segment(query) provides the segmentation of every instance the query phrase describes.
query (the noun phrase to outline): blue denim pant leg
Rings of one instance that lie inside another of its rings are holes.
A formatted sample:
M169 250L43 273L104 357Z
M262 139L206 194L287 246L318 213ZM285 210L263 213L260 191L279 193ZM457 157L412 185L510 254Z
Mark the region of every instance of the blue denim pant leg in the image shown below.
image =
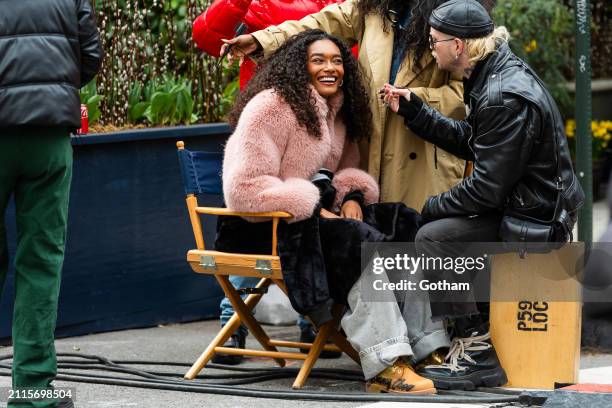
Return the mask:
M255 287L259 281L259 278L251 277L247 277L241 276L233 275L229 277L229 279L235 289L241 289L249 287ZM224 297L220 304L220 322L222 327L227 323L234 313L233 307L230 301L227 297ZM236 333L245 337L248 335L248 330L242 323ZM247 295L241 295L243 301Z
M424 290L406 290L401 292L396 292L396 296L402 305L402 313L406 324L411 345L414 353L413 359L417 363L429 356L434 351L438 349L450 347L450 339L443 320L432 321L432 316L429 293ZM418 282L424 279L423 271L419 269L413 274L414 276L410 279L414 282Z
M312 327L311 323L302 315L299 315L297 320L297 324L300 329L300 331L306 331L311 329Z
M350 291L347 299L349 308L341 320L341 325L345 332L347 339L359 354L365 379L368 380L375 376L394 363L398 357L412 357L413 353L408 336L408 330L395 296L393 292L382 293L376 300L367 300L365 293L371 292L374 278L388 281L386 274L374 275L366 269Z
M236 290L248 287L255 287L259 281L259 278L258 278L233 275L228 278ZM220 321L222 327L227 323L234 313L233 306L227 297L224 297L220 304ZM311 325L309 321L301 315L298 318L297 324L302 331L309 329ZM242 323L236 333L245 337L248 335L248 330ZM243 301L247 295L241 295Z

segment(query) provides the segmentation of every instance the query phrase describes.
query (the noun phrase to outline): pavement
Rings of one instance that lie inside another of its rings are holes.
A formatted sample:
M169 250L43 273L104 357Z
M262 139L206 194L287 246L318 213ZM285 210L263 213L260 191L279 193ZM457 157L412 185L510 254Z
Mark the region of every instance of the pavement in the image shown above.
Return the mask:
M218 331L218 321L201 321L185 324L180 324L133 330L128 330L60 339L56 341L57 352L103 356L114 361L142 361L179 362L191 365ZM130 387L56 381L56 388L73 388L76 396L75 406L81 408L200 408L208 407L227 408L241 407L256 408L286 407L311 408L331 407L398 408L434 407L438 406L453 407L483 407L492 405L426 404L405 403L327 402L254 398L137 388ZM612 383L612 354L583 352L581 360L581 382ZM350 392L362 392L364 387L362 381L344 381L329 379L310 378L304 387L305 391ZM294 340L298 338L300 332L296 326L265 326L266 331L279 339ZM358 365L344 355L341 359L319 360L316 367L355 370L359 370ZM245 386L263 390L291 390L292 377ZM269 359L251 357L239 367L256 368L274 368L275 364ZM137 365L143 369L176 373L183 376L188 367ZM10 377L0 377L0 387L10 387ZM220 374L224 371L205 368L201 374ZM259 348L252 336L248 336L247 347ZM0 348L0 356L11 353L11 347ZM299 368L299 363L288 360L288 367ZM126 376L120 373L106 373L104 375ZM72 371L92 374L90 370ZM207 384L214 380L200 379Z
M214 320L96 334L55 340L58 353L67 353L102 356L114 361L158 361L168 363L182 363L183 366L135 365L130 367L151 371L176 374L178 380L201 353L218 330L218 321ZM295 407L299 408L344 407L389 408L485 407L500 406L489 404L438 404L375 402L362 401L348 402L328 402L299 400L290 394L289 400L232 396L225 394L209 394L163 390L155 390L123 386L64 381L55 381L56 388L73 388L76 397L75 406L81 408L188 408L213 407L224 408L237 407L260 408ZM612 384L612 354L582 351L580 367L580 383ZM318 378L309 378L303 390L318 392L363 392L363 382ZM608 210L605 202L598 202L594 207L594 236L599 238L608 224ZM291 391L292 378L280 378L241 387L247 387L262 390L274 390ZM317 361L316 367L359 371L358 365L344 355L339 359ZM295 340L300 336L297 326L264 326L270 334L282 339ZM252 357L247 359L240 367L253 368L274 368L274 363L268 359ZM202 374L211 375L227 374L227 371L205 368ZM0 376L0 387L10 387L10 377ZM0 357L12 353L12 347L0 347ZM252 336L248 336L247 347L258 348ZM208 384L221 380L206 378L194 380ZM107 372L102 375L127 377L125 373ZM298 369L300 362L288 361L288 367ZM73 373L93 374L92 370L72 370ZM8 371L0 369L0 375L6 375Z

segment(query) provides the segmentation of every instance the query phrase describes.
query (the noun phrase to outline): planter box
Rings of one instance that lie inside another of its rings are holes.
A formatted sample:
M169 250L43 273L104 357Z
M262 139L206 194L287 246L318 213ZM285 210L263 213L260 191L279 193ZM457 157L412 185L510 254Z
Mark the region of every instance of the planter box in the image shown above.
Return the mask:
M175 144L177 140L185 140L188 149L220 151L231 130L226 124L207 124L183 127L148 129L73 137L74 167L70 204L68 234L56 334L61 337L97 332L196 320L218 316L222 292L212 277L193 273L185 260L186 251L195 245L185 203ZM5 343L11 332L13 293L13 272L11 268L0 306L0 337ZM7 216L10 256L13 261L16 242L14 207L10 204ZM206 240L214 240L215 220L211 217L204 222ZM222 196L203 196L201 200L208 205L222 204Z

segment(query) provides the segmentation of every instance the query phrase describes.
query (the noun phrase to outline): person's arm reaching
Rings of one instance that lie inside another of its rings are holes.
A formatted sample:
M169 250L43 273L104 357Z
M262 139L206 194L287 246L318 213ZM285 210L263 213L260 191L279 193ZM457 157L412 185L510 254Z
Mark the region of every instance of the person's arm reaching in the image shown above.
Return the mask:
M478 128L473 140L475 156L473 173L449 190L427 200L422 210L423 218L434 219L451 216L472 215L502 210L508 197L521 177L532 149L533 139L529 134L534 122L538 120L537 113L523 101L514 100L505 102L503 106L492 106L479 110L476 114L475 123L478 123Z
M439 147L460 158L473 161L474 157L468 143L473 130L466 120L457 120L449 118L427 104L410 89L400 89L387 84L384 89L385 94L384 98L392 111L396 112L404 118L405 125L421 138Z
M228 38L220 52L222 53L227 45L234 44L230 53L232 58L236 59L251 55L261 47L264 56L268 56L281 46L289 37L308 29L320 29L328 33L339 37L352 47L357 42L363 21L356 6L357 0L348 0L340 4L331 4L320 11L309 15L298 21L287 21L277 26L271 26L263 30L257 31L251 34L242 35L232 39Z

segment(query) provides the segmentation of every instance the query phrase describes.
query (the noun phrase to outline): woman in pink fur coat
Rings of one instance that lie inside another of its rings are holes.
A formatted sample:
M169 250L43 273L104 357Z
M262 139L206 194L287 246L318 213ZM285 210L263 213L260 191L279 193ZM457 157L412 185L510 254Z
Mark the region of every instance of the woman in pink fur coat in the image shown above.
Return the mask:
M318 30L310 30L293 37L268 59L240 96L230 116L230 122L235 130L227 142L223 167L223 191L228 208L243 212L286 211L293 217L279 226L279 251L284 276L292 303L299 312L307 314L319 325L330 319L328 299L348 306L341 323L348 340L359 353L368 391L425 394L436 393L432 380L421 377L414 372L411 363L422 358L411 346L406 320L392 291L386 301L369 302L363 299L361 291L374 276L370 273L361 273L360 248L362 242L371 241L407 240L413 237L420 221L417 213L401 204L376 204L379 196L378 186L371 176L356 167L359 162L358 139L368 136L371 128L371 114L368 104L369 99L357 64L348 47L337 38ZM257 236L260 223L228 218L220 220L216 250L230 250L231 245L248 247L247 251L262 253L269 244ZM270 236L270 225L265 225L260 236ZM389 224L399 219L403 221L389 229ZM316 292L309 292L304 286L317 287ZM383 228L378 231L379 221L383 219Z

